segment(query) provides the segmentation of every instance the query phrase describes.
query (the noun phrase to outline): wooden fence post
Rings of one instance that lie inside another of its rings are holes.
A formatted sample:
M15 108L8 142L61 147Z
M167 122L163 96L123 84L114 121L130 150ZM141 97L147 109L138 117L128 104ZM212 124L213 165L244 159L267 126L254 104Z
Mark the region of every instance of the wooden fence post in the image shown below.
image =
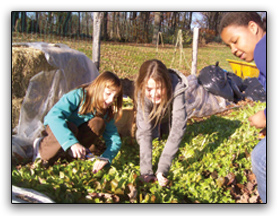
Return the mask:
M103 16L103 12L94 12L93 32L93 43L92 56L92 60L93 62L96 66L99 71L100 63L100 52L101 38L100 40L101 34L101 23Z
M198 40L199 32L199 28L194 28L193 39L193 48L192 63L192 69L191 73L192 75L196 75L197 71L197 63L198 47Z

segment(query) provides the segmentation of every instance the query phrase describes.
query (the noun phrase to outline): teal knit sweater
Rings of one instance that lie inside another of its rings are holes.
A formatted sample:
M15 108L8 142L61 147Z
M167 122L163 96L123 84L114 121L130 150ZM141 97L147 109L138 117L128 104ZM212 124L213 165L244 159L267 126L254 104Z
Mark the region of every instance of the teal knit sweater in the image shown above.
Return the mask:
M74 144L79 142L72 132L71 132L67 126L67 121L74 123L77 127L93 118L95 114L89 113L85 115L80 115L78 112L80 107L81 101L83 94L82 89L75 89L66 94L53 106L44 119L44 126L49 125L50 128L63 149L65 151L69 148ZM107 149L105 151L101 156L109 159L110 164L114 158L117 154L120 149L122 143L115 124L115 120L113 119L109 121L105 121L106 126L103 135Z

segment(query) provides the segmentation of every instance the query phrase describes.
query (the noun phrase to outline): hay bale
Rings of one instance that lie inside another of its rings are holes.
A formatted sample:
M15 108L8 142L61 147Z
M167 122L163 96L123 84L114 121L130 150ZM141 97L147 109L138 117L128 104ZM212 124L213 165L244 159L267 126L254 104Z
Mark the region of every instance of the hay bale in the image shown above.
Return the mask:
M49 71L57 69L48 63L44 52L39 49L23 45L13 45L12 50L12 128L16 127L18 123L20 114L21 106L26 93L27 87L28 89L30 79L35 75L43 71ZM134 120L134 112L132 108L124 108L123 112L123 116L121 120L116 124L118 129L121 136L133 136ZM133 81L126 78L121 80L123 86L124 94L133 99L133 92L134 90Z
M12 156L14 160L18 154L21 158L30 159L33 153L33 149L32 145L35 138L40 137L41 133L44 129L43 121L44 117L55 103L67 92L80 85L94 80L99 74L98 70L92 61L84 53L74 50L63 44L51 44L43 42L34 42L30 43L21 43L13 44L12 51L12 99L13 103L12 124L14 134L12 137Z
M45 55L41 50L35 49L31 47L21 46L13 46L12 49L12 129L18 124L19 116L21 105L27 90L29 83L29 81L33 76L42 71L48 71L56 69L48 63L45 57Z
M18 124L20 112L21 106L23 99L24 98L17 98L13 97L12 100L12 128L13 128Z

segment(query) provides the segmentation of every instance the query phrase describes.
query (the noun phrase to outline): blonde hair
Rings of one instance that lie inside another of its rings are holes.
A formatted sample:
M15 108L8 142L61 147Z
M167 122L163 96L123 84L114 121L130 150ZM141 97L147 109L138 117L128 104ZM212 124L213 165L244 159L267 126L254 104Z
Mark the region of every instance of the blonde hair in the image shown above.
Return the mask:
M82 85L81 87L83 91L83 96L81 104L82 104L79 113L80 114L92 113L98 116L104 117L106 113L109 121L117 115L116 122L122 117L122 107L123 93L122 84L120 80L117 75L111 72L107 71L100 74L94 81L89 84ZM103 97L103 93L106 87L116 92L117 97L112 106L111 106L106 109L103 108L104 99Z
M150 121L155 120L155 125L157 125L162 119L166 113L166 112L168 108L168 102L171 98L172 92L172 88L170 78L168 71L168 70L164 64L160 61L156 59L152 59L154 60L149 60L143 63L140 68L139 73L136 79L135 84L134 97L136 106L140 106L144 113L144 101L146 84L151 77L157 83L161 83L161 91L164 87L166 89L165 94L161 99L161 100L160 104L153 104L153 107L148 117Z

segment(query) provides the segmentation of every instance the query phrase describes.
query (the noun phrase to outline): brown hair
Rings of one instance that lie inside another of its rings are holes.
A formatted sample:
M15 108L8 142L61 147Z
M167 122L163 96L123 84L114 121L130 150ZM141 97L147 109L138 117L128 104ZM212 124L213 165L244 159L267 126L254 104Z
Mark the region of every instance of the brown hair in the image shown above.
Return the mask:
M89 84L82 85L81 87L83 91L83 95L81 108L79 112L81 114L91 113L90 112L94 113L98 116L102 116L103 117L106 113L108 116L108 121L115 117L117 114L116 122L122 117L122 110L123 92L122 85L120 80L117 75L111 72L107 71L102 73L93 81ZM104 102L103 93L106 87L117 92L117 97L113 105L106 109L103 109L102 105Z
M156 105L154 103L154 105L149 115L149 121L151 121L155 118L155 125L162 119L168 108L168 102L171 98L172 92L172 88L170 78L168 73L168 69L166 67L161 61L154 59L153 60L149 60L144 62L141 66L139 72L135 82L135 89L134 93L135 105L137 106L141 106L141 108L144 112L144 104L145 90L147 81L151 78L155 80L156 82L160 82L161 84L161 88L165 88L166 89L165 93L165 97L162 97L162 100L160 104Z
M248 26L248 24L251 20L252 21L258 24L261 29L262 27L263 31L266 31L266 18L261 19L260 15L256 12L227 12L223 17L220 23L219 28L219 33L221 33L223 29L230 25L243 26Z

